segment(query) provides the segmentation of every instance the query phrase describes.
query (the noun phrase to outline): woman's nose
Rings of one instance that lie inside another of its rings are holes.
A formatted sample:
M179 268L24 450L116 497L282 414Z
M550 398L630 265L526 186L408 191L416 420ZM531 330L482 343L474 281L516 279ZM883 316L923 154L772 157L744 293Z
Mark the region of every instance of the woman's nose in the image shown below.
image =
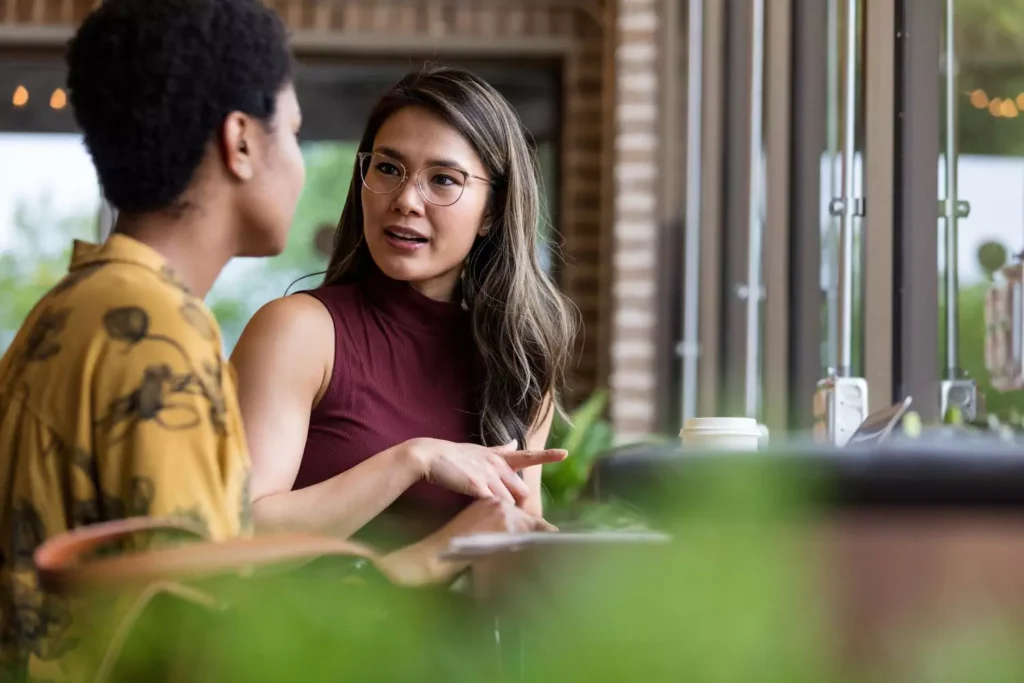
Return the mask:
M395 192L392 204L392 208L403 215L414 214L412 213L421 214L423 209L423 198L417 186L416 178L410 175L405 181Z

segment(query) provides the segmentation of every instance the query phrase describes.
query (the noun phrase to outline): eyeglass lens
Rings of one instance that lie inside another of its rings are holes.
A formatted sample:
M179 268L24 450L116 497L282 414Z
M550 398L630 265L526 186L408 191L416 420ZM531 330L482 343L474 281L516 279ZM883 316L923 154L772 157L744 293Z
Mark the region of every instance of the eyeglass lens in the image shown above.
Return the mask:
M418 172L415 179L419 190L424 198L431 203L442 206L454 204L462 195L466 182L466 174L456 169L437 166L422 169ZM407 171L403 164L397 160L383 155L367 154L361 158L360 170L364 185L372 192L379 194L387 194L395 191L400 187L407 176Z

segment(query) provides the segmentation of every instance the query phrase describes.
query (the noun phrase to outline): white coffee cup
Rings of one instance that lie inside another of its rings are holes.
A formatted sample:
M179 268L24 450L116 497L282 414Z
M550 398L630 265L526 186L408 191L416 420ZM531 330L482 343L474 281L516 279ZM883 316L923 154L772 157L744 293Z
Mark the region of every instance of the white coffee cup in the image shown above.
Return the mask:
M768 439L768 429L751 418L713 417L699 417L687 419L680 434L683 446L689 448L713 450L746 451L758 450Z

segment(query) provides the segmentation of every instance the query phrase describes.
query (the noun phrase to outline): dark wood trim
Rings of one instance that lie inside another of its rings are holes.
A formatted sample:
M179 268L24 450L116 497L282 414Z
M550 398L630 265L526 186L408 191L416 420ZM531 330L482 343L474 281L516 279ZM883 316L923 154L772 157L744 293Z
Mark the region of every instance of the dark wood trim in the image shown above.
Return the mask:
M616 159L615 138L617 122L616 117L617 91L616 83L617 63L617 50L620 36L617 28L618 2L605 2L597 22L603 44L602 82L601 86L602 98L601 201L600 208L601 214L599 246L600 252L599 305L597 328L589 333L588 344L596 345L597 372L593 376L594 389L609 386L612 369L612 332L616 302L613 289L614 271L616 188L614 174ZM574 70L583 67L585 60L576 50L569 57L569 61L575 62Z
M784 430L788 427L790 402L781 399L790 395L790 381L788 363L790 336L790 299L787 279L790 271L789 247L791 218L790 212L792 108L792 0L773 0L765 5L766 50L765 80L766 218L764 229L764 263L763 278L765 285L763 356L763 392L762 419L771 430Z
M744 399L747 337L746 302L738 296L738 288L746 283L747 277L749 242L750 168L750 114L752 13L749 0L727 0L726 27L726 74L725 149L724 218L721 231L723 239L722 354L720 361L723 394L720 398L719 412L740 415L745 412Z
M722 309L728 293L723 292L722 253L725 244L722 232L726 183L724 159L726 136L725 116L726 102L726 11L724 2L704 2L703 92L702 128L704 133L702 155L700 318L699 343L700 347L698 415L718 415L721 394L721 371Z
M665 434L678 433L681 396L681 360L675 350L681 338L682 320L682 275L684 266L683 243L685 189L688 180L685 176L687 74L685 57L687 50L686 19L682 0L664 0L659 6L660 25L658 38L660 99L658 110L660 137L658 247L656 258L657 314L655 336L656 345L654 398L657 430Z
M865 162L870 171L864 178L866 214L863 222L864 274L863 283L864 377L868 383L869 410L876 411L894 403L893 369L894 299L894 239L895 135L896 16L893 0L867 0L865 16Z
M291 43L296 52L306 55L325 54L332 56L381 56L392 55L399 51L403 54L420 55L429 58L438 55L472 55L560 57L570 54L576 44L572 37L554 36L500 36L446 35L442 37L427 35L403 35L398 45L381 40L380 33L357 33L343 30L327 31L297 30L292 33ZM74 33L75 25L48 25L0 24L0 45L7 47L26 47L63 48Z
M6 48L63 49L74 33L74 26L53 26L37 25L5 24L0 26L0 47Z
M894 301L894 371L897 397L913 396L915 409L926 422L939 419L938 300L939 296L937 171L940 139L940 44L943 6L933 0L897 0L897 78L895 223L895 280L900 291Z
M369 111L387 88L415 67L409 58L387 57L353 59L349 57L299 59L295 74L296 88L305 112L304 131L310 139L355 141L361 137ZM546 59L521 61L515 64L478 56L449 59L449 63L465 65L486 79L500 91L520 113L523 122L538 142L556 144L560 138L562 123L562 74L565 69L565 60ZM0 47L0 91L10 92L15 84L24 83L33 95L29 106L19 111L8 107L0 110L0 130L43 133L74 132L76 127L70 108L54 111L46 105L46 99L55 87L65 87L66 65L57 49L11 49Z
M570 37L558 36L502 36L446 35L442 37L426 35L402 35L398 44L383 41L380 33L357 34L343 31L312 31L298 30L291 33L291 44L296 53L301 55L356 56L360 57L393 55L397 50L403 54L431 59L440 56L472 56L563 57L571 53L576 46L576 41Z
M821 159L826 150L827 8L824 0L792 0L793 28L791 110L792 114L790 206L791 223L789 285L790 297L789 371L790 375L790 400L789 423L792 428L809 429L812 425L812 399L823 372L821 353L823 325L823 304L821 284Z

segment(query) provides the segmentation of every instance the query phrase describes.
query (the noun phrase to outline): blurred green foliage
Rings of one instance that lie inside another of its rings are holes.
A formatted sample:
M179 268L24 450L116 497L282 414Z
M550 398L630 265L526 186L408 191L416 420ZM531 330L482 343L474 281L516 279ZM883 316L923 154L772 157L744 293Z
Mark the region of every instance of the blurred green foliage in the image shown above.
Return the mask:
M611 425L603 418L608 401L607 391L599 390L592 394L567 417L558 414L554 417L547 447L565 449L570 454L562 462L546 465L543 471L543 485L546 498L544 506L564 506L577 500L588 479L594 463L598 456L608 451L613 446L613 435Z
M970 104L969 93L977 89L984 90L988 97L1015 100L1024 90L1024 49L1020 38L1024 35L1024 0L955 0L956 54L959 72L958 77L959 102L957 127L961 154L1016 156L1024 155L1024 137L1021 133L1021 118L994 117L985 109L976 109Z
M206 299L221 326L228 352L232 349L249 319L264 304L290 291L313 288L320 284L322 276L318 274L326 268L327 257L315 248L315 239L320 228L337 225L352 176L356 146L349 143L314 142L302 145L307 179L295 216L285 251L277 257L257 261L246 260L247 271L234 277L221 276Z
M984 302L986 293L990 285L986 283L979 283L959 289L958 329L959 333L959 353L962 370L977 383L979 392L985 395L986 412L1004 421L1011 421L1014 415L1024 412L1024 391L1013 391L1001 392L992 387L984 362L985 326ZM941 327L938 332L941 363L944 367L946 337L945 328L941 323L945 318L945 302L940 302L939 318Z
M993 280L997 272L1007 265L1009 256L1006 246L999 242L995 241L986 241L977 248L977 260L979 265L984 272L989 280Z
M661 522L675 540L666 545L549 556L501 602L497 623L486 605L447 591L401 589L371 578L352 583L342 571L230 578L206 586L232 607L212 620L203 615L152 619L150 636L133 638L129 659L139 677L120 680L156 680L157 662L180 661L192 681L417 681L445 683L617 683L637 681L644 683L868 683L876 680L852 670L839 658L829 588L815 539L821 513L813 480L785 475L775 459L721 459L693 471L685 499L667 489L656 493L672 501L674 511ZM1019 645L1021 633L981 609L963 621L925 622L905 632L906 642L900 641L899 681L918 683L968 683L1024 680L1024 662Z
M87 215L62 215L54 210L52 197L43 192L40 196L27 198L16 205L13 217L13 228L8 246L0 250L0 354L9 345L21 323L38 301L67 271L73 238L95 240L97 232L96 217Z

